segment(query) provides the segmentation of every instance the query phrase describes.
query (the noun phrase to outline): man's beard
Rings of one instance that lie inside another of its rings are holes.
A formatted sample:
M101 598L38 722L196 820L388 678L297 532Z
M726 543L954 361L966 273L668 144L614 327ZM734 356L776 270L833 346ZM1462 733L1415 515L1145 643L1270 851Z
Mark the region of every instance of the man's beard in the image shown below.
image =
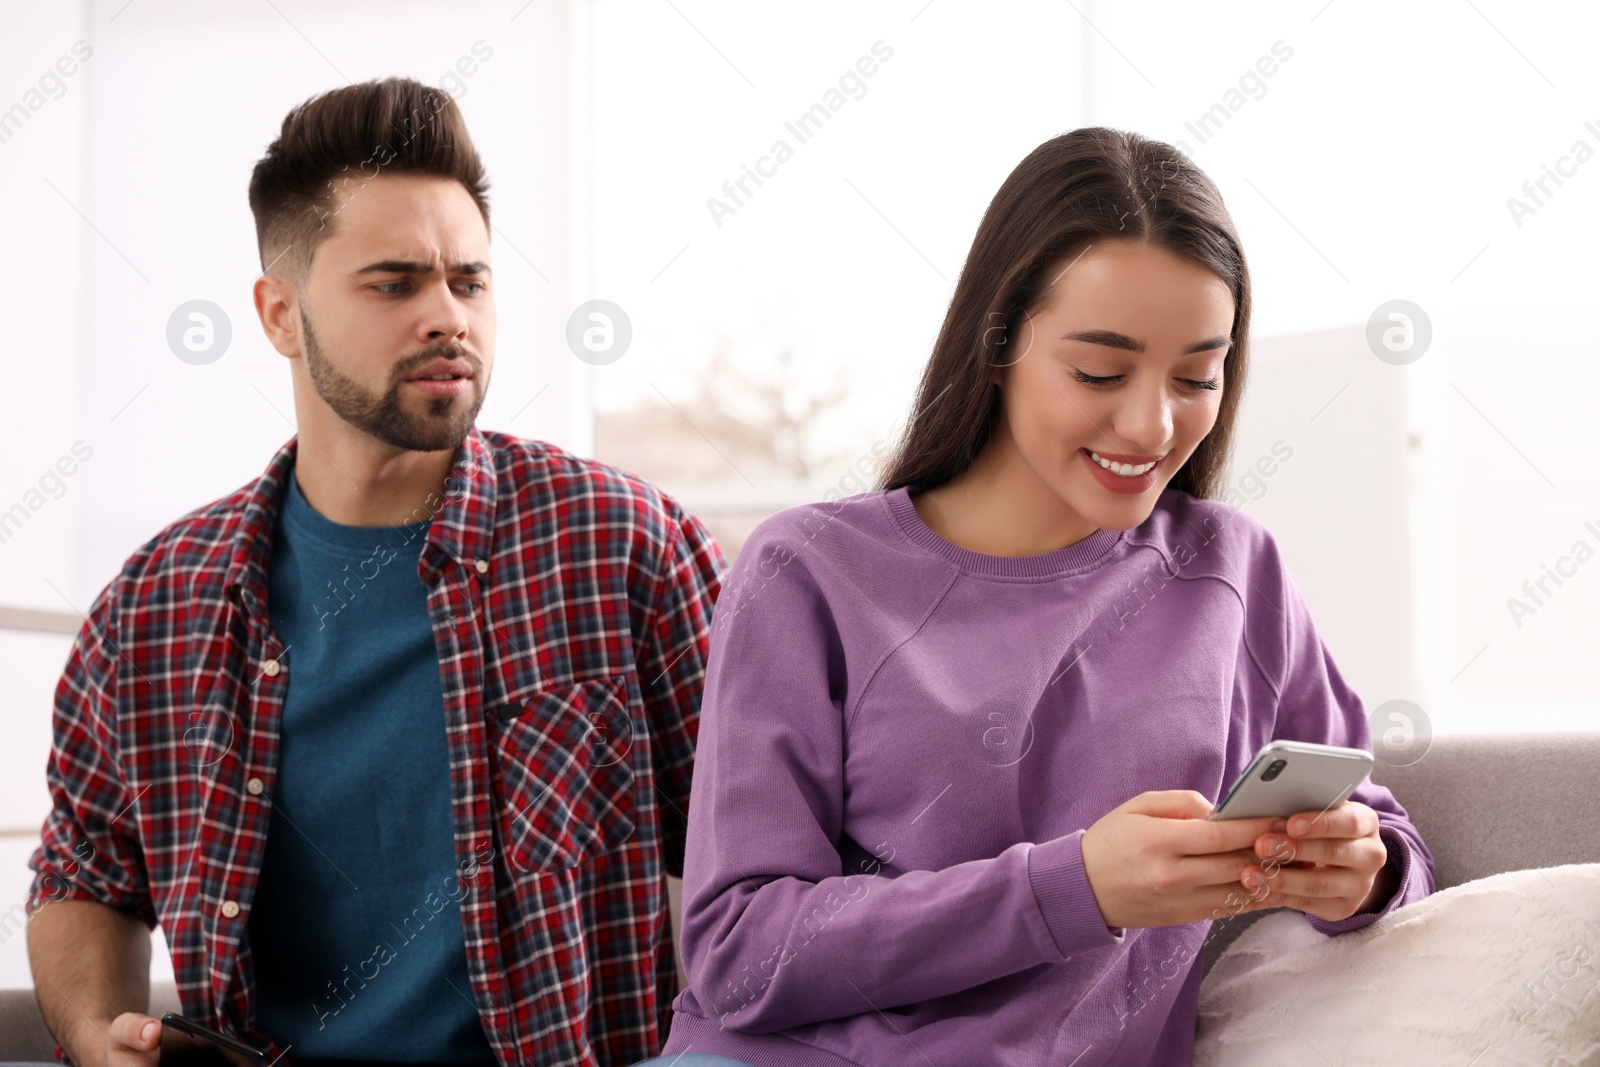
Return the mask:
M310 379L324 401L343 420L371 436L397 448L415 451L438 451L458 448L472 428L487 391L479 357L449 342L434 346L405 359L394 368L391 384L382 396L372 393L334 367L319 344L303 306L299 309L304 331L306 366ZM419 415L407 410L402 391L410 377L435 359L464 360L471 366L473 394L468 404L462 405L461 398L439 397L425 399L426 413Z

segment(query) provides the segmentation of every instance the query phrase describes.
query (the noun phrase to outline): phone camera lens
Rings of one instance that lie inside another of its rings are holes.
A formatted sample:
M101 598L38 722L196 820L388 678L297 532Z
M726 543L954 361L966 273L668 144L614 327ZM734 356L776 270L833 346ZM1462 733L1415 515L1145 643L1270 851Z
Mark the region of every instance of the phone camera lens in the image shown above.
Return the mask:
M1278 776L1287 765L1287 761L1283 759L1277 759L1270 764L1260 776L1260 780L1265 781L1272 781Z

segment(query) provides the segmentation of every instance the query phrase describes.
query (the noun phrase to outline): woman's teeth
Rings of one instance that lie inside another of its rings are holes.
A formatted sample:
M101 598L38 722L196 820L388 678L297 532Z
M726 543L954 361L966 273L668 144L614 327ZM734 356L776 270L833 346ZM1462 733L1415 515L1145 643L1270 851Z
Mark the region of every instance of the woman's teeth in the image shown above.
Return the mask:
M1147 472L1158 464L1159 460L1137 465L1118 463L1107 460L1091 450L1089 452L1094 461L1104 468L1123 477L1133 477L1141 475Z

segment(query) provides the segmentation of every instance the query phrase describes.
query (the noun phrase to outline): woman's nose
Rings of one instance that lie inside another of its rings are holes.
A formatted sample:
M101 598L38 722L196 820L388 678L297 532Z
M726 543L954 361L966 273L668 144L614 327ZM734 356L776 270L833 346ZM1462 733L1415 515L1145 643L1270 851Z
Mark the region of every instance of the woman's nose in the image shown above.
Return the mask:
M1119 409L1115 422L1117 437L1142 450L1154 452L1171 440L1173 424L1171 399L1158 387L1149 387L1130 395L1126 403Z

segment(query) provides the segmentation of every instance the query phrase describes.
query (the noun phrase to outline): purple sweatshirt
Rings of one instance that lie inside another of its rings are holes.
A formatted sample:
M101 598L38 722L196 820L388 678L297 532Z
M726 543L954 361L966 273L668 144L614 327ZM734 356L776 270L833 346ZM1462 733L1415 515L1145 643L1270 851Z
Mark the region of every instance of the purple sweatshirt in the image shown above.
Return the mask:
M1370 748L1365 708L1337 671L1270 532L1248 513L1167 488L1144 523L1129 531L1101 530L1068 547L1024 558L983 555L947 543L921 520L905 488L788 509L760 523L740 552L716 605L691 799L685 868L682 946L690 986L678 996L666 1053L715 1052L762 1066L1189 1064L1208 921L1159 928L1107 928L1082 867L1081 836L1101 816L1142 791L1193 789L1215 803L1266 740L1289 739ZM1328 935L1358 928L1433 891L1433 858L1391 792L1367 781L1351 797L1375 809L1399 888L1382 912L1309 923Z

